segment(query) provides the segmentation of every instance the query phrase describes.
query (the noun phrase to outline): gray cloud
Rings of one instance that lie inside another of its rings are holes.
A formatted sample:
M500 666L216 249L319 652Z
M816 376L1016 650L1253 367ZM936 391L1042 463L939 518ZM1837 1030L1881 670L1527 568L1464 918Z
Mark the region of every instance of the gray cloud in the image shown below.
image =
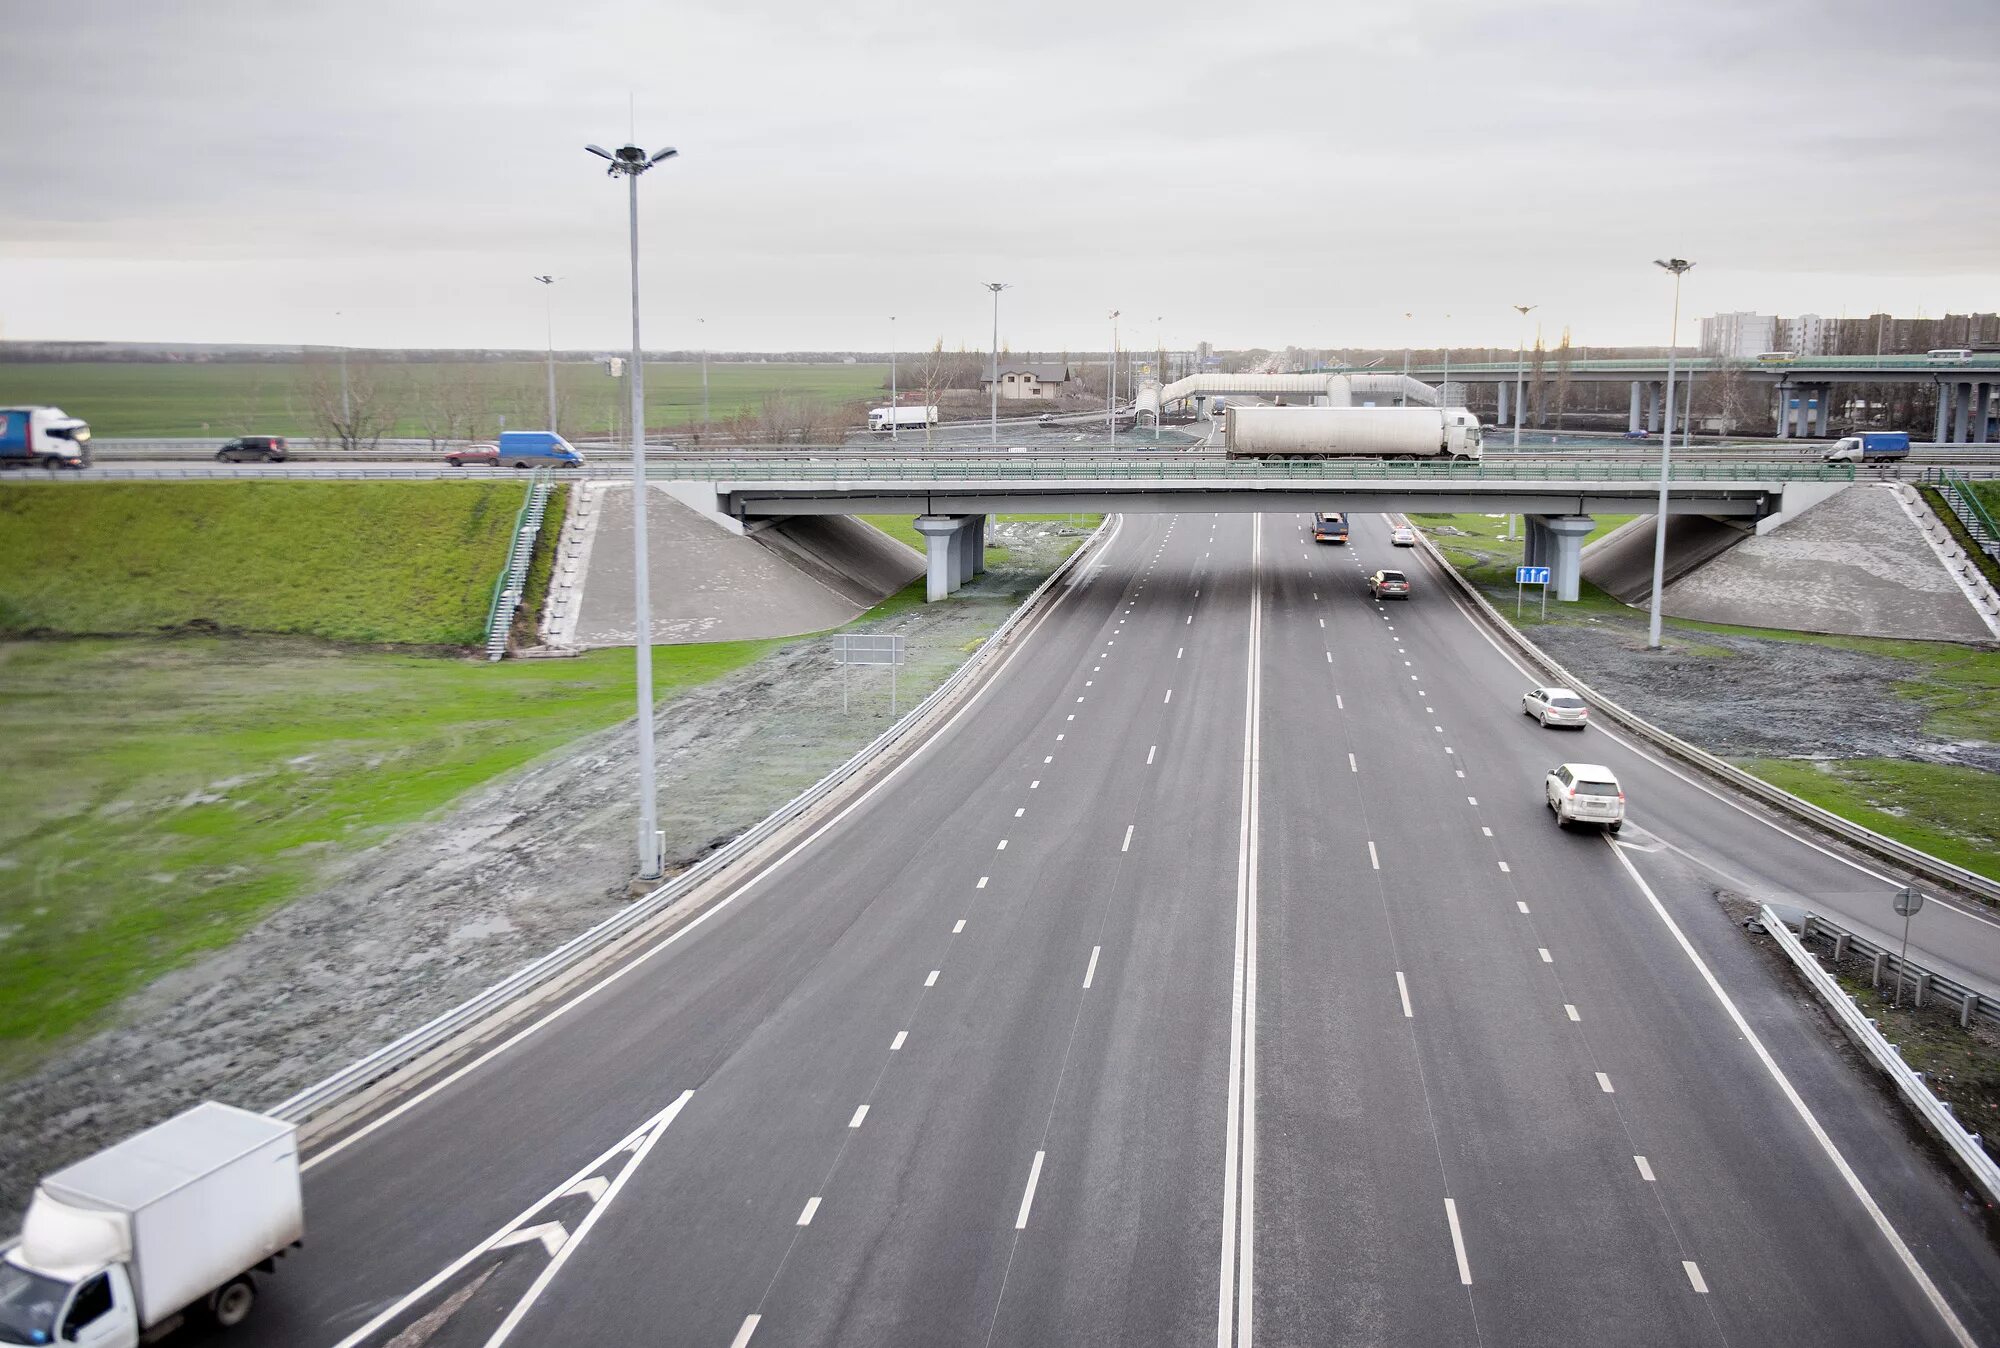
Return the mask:
M1002 326L1015 346L1101 346L1110 307L1176 343L1512 342L1514 301L1589 342L1658 341L1663 291L1647 260L1669 250L1697 259L1689 311L2000 308L2000 279L1990 228L2000 191L1984 162L2000 130L2000 98L1986 69L2000 14L1987 0L1912 3L1563 0L1411 6L1022 4L1006 9L895 3L606 5L355 2L336 6L37 0L12 7L0 78L0 335L531 346L541 335L536 271L558 271L558 341L617 346L624 302L622 198L579 146L624 138L631 94L641 140L684 150L642 183L649 343L712 345L755 348L872 345L925 343L984 343L984 279L1010 279ZM75 97L46 97L52 70L75 82Z

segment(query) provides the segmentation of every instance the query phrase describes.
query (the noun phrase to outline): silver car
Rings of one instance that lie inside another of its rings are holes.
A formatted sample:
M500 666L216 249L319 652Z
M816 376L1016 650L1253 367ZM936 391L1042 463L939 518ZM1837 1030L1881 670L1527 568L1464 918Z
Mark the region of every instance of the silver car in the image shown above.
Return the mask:
M1522 698L1523 714L1538 719L1542 726L1572 726L1580 730L1586 728L1589 713L1585 701L1571 690L1559 687L1538 687L1529 690Z

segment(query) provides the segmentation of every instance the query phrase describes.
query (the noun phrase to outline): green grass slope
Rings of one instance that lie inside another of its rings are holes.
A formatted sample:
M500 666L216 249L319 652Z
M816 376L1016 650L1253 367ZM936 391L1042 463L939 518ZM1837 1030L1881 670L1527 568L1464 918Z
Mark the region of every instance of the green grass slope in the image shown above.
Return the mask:
M183 629L311 635L346 642L465 646L481 639L493 582L503 565L526 487L521 483L169 482L21 486L0 492L0 634L132 635Z

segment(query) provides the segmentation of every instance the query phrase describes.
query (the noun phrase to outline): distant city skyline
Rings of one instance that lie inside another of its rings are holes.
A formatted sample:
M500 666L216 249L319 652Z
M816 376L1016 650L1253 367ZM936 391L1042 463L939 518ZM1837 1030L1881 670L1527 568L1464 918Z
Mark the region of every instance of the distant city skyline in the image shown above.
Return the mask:
M17 190L0 203L0 338L538 349L549 273L558 347L617 350L627 327L623 196L581 146L626 138L682 151L642 184L647 344L657 349L822 350L987 346L991 280L1006 280L1000 335L1015 350L1103 350L1117 308L1126 346L1508 347L1534 327L1593 346L1665 345L1671 295L1652 257L1687 256L1682 345L1705 313L1909 314L2000 310L2000 258L1989 238L2000 186L1964 156L2000 134L2000 101L1986 68L2000 10L1983 0L1914 0L1890 24L1861 0L1687 1L1667 21L1637 0L1447 1L1326 17L1323 7L1280 0L1219 20L1211 8L1026 5L1005 25L976 9L911 10L877 0L842 7L620 4L558 13L526 0L479 5L363 1L328 10L220 0L192 8L36 0L15 9L0 67L0 169ZM91 75L89 97L47 98L36 74L53 53ZM1832 97L1860 88L1922 89L1922 98ZM1781 80L1769 60L1794 46L1806 56Z

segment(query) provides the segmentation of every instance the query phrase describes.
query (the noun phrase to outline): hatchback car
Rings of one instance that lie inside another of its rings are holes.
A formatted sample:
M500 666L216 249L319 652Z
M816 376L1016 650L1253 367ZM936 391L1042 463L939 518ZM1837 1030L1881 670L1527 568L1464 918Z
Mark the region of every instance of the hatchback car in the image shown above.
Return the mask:
M1586 727L1588 719L1588 708L1583 699L1569 689L1557 687L1540 687L1531 689L1523 695L1522 706L1524 714L1538 719L1543 726L1573 726L1580 730Z
M1601 765L1582 763L1563 763L1550 770L1545 779L1545 802L1563 829L1574 823L1597 825L1613 835L1620 831L1625 813L1625 795L1611 770Z
M1392 545L1403 547L1416 547L1417 539L1416 531L1410 526L1399 526L1393 530L1391 538Z
M222 445L214 457L220 462L286 462L289 458L288 442L284 437L251 435L233 439Z
M477 466L498 466L499 448L496 443L485 442L472 444L447 453L445 461L451 467Z
M1393 598L1407 600L1410 593L1410 583L1404 573L1398 570L1379 570L1368 577L1368 586L1372 597L1381 600Z

